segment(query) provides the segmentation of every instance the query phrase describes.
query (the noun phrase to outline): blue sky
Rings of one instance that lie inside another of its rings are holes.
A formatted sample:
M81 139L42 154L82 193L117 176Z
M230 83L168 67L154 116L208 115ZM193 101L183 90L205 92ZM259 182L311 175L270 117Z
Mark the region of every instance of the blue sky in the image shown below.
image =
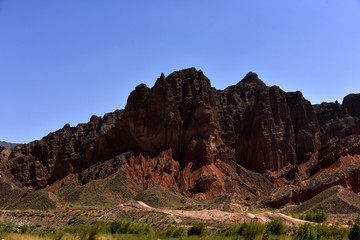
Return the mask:
M214 87L220 89L238 83L248 71L255 71L267 85L278 85L285 91L302 91L305 97L313 103L340 101L349 93L360 92L360 0L258 0L248 1L176 0L130 1L104 0L72 0L0 0L0 75L1 91L0 140L21 143L39 139L69 122L73 127L78 123L88 121L92 114L98 115L124 108L129 93L141 82L151 87L163 71L167 75L174 71L190 67L201 69L210 79Z

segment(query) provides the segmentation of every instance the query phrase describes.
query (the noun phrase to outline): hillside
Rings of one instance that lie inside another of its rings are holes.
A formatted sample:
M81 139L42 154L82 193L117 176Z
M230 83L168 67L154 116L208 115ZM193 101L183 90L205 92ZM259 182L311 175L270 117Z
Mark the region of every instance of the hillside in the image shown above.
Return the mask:
M265 206L278 207L293 203L298 204L305 202L331 187L339 185L355 193L359 193L360 153L360 94L351 94L345 97L342 103L323 103L319 105L311 105L300 92L285 92L277 86L268 86L254 73L249 73L238 83L223 90L216 90L201 70L192 68L174 72L166 77L162 73L152 88L140 83L130 95L125 109L106 114L102 117L93 116L88 123L72 127L67 124L61 129L46 136L42 140L0 151L0 183L9 194L3 197L2 208L20 209L33 208L62 208L68 206L83 208L104 208L131 199L140 200L158 207L165 203L174 208L210 205L216 208L228 208L235 203L245 209ZM360 199L352 197L356 204Z
M291 211L295 213L299 213L309 211L315 212L318 211L324 211L329 213L338 214L347 214L356 213L360 212L360 201L358 200L359 196L353 192L340 186L335 186L320 193L311 199L298 206L291 209Z
M0 147L8 148L12 148L16 146L18 144L6 142L2 141L0 141Z

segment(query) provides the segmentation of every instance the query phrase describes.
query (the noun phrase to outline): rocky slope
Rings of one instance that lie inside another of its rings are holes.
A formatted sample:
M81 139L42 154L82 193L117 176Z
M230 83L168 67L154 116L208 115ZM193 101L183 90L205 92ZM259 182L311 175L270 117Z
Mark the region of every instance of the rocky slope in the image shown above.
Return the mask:
M216 90L202 71L191 68L172 73L166 77L162 74L151 89L142 83L130 94L126 107L101 117L93 116L88 123L72 127L68 125L38 141L8 149L0 149L0 183L13 191L15 197L23 196L42 188L58 193L78 188L83 190L97 182L109 187L94 191L104 199L122 199L136 195L145 190L160 186L164 190L195 199L215 199L225 196L234 196L243 204L265 204L278 207L288 203L300 203L335 185L341 185L357 193L359 178L358 169L360 149L360 94L351 94L345 97L343 103L326 103L312 106L300 92L285 92L276 86L269 87L254 73L249 73L238 83L223 90ZM118 183L113 179L122 179Z

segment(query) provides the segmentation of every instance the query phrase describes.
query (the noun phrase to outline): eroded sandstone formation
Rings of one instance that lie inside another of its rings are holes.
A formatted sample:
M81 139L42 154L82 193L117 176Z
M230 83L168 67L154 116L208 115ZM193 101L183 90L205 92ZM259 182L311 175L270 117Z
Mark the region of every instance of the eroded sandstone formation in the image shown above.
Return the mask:
M71 127L67 124L61 129L48 135L41 140L18 146L13 149L0 149L0 174L20 187L36 189L45 187L71 175L76 176L81 184L98 179L103 179L119 171L129 179L129 187L133 183L139 184L145 189L157 186L194 198L211 198L231 193L237 194L247 199L272 199L272 204L278 206L291 202L298 203L312 197L315 193L340 183L336 181L324 182L304 193L297 184L330 167L338 169L348 167L340 164L342 157L347 157L352 165L358 165L360 125L360 94L351 94L345 97L342 103L324 103L312 106L300 92L285 92L276 86L269 87L254 73L250 72L238 83L223 90L217 90L211 86L210 81L201 70L191 68L175 72L166 77L162 73L152 88L140 83L130 95L125 109L106 114L102 117L92 116L89 123ZM358 180L357 171L342 175L346 186L356 192L360 190L354 181ZM276 200L269 193L281 187L295 184L291 192ZM126 152L130 152L124 161L112 161L96 170L97 165Z
M91 154L91 150L94 146L96 140L100 135L104 134L113 127L116 121L122 117L124 111L118 110L112 113L106 114L101 118L96 116L92 116L88 124L79 124L75 127L71 127L68 123L61 129L48 135L41 140L32 142L28 144L19 145L12 150L7 149L5 154L1 154L0 172L10 177L20 186L24 186L41 187L60 179L68 175L86 168L93 164Z

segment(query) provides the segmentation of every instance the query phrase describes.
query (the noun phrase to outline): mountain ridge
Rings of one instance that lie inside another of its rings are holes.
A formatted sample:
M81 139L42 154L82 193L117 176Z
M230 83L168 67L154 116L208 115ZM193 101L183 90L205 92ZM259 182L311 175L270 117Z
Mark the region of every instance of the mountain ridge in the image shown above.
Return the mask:
M19 144L13 143L2 141L0 141L0 147L8 148L12 148L16 146L17 145Z
M14 188L25 188L31 191L38 189L49 188L58 182L62 182L60 189L68 184L65 179L71 178L79 186L95 181L105 181L115 174L119 174L124 177L122 184L133 191L132 195L159 185L168 191L174 191L186 197L198 199L212 199L225 195L236 195L242 204L259 204L279 207L289 203L301 203L332 186L341 185L357 193L360 189L357 185L357 166L360 162L358 158L360 151L359 137L360 133L360 101L359 94L351 94L345 97L343 103L325 103L314 105L304 98L301 92L285 92L277 86L268 87L255 73L250 72L239 82L222 90L216 90L201 70L190 68L171 73L166 77L162 73L151 89L144 84L139 85L130 94L125 109L113 112L100 117L93 116L88 123L71 127L67 124L61 129L48 135L41 140L19 146L12 150L6 149L0 150L0 172L4 177L0 179L1 183ZM338 178L326 177L330 174ZM351 163L348 167L345 163ZM319 183L314 185L312 181Z

